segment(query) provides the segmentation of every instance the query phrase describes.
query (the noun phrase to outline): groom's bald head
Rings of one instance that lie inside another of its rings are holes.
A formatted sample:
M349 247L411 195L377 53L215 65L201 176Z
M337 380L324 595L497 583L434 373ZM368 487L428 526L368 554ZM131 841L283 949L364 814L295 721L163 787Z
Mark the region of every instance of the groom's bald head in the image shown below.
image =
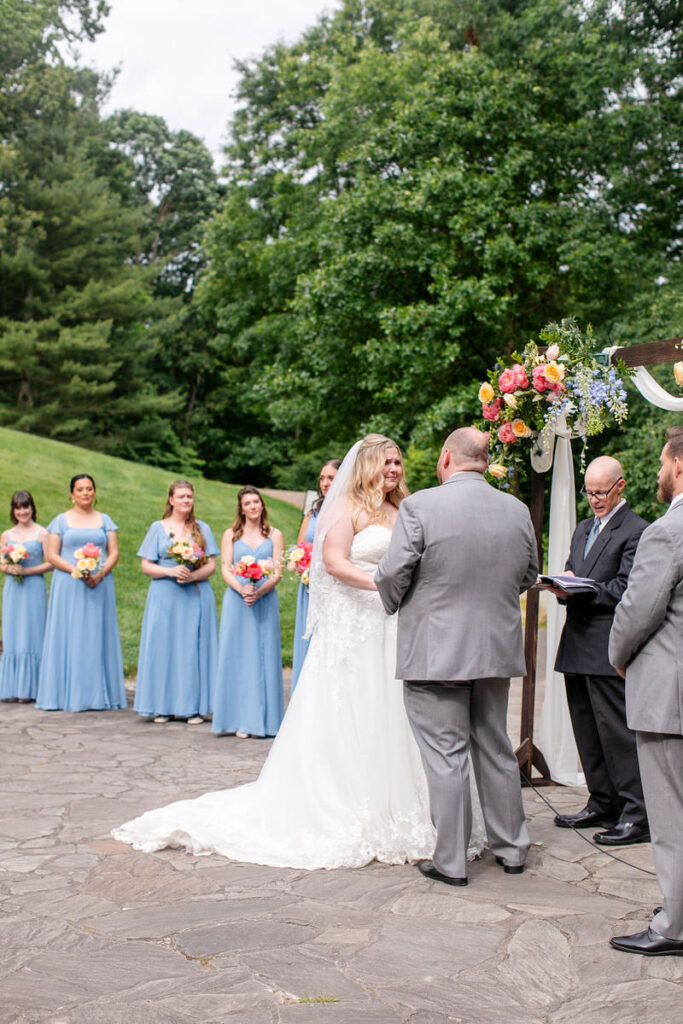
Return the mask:
M465 427L453 431L445 440L437 467L437 475L441 483L455 472L468 471L484 472L488 464L489 435L474 427Z

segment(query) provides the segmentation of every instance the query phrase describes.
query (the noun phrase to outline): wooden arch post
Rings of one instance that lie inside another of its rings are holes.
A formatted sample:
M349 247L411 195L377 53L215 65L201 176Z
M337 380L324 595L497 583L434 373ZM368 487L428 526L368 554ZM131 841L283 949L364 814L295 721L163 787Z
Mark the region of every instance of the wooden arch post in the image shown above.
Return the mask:
M526 673L523 679L520 730L520 744L515 752L522 772L522 783L526 785L525 778L531 779L533 768L537 771L539 777L533 779L535 786L552 784L548 767L542 752L534 745L535 700L537 665L539 609L539 590L533 589L527 592L525 631L525 649ZM611 356L611 363L621 360L627 367L650 366L665 363L673 363L680 359L683 338L678 337L617 349ZM543 567L543 544L545 473L538 473L532 469L531 482L530 513L537 541L539 566Z

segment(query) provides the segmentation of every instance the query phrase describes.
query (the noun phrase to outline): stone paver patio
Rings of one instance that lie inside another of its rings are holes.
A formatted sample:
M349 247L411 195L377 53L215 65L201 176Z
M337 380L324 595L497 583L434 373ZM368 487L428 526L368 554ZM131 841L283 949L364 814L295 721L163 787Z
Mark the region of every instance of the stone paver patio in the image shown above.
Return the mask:
M110 828L146 809L255 778L269 743L211 735L209 726L151 725L130 711L73 715L36 711L32 705L0 704L0 757L3 782L0 799L0 1024L125 1024L190 1024L194 1022L249 1024L447 1024L639 1024L646 1016L662 1024L683 1020L683 958L646 958L617 953L607 945L610 936L644 928L661 895L655 878L610 859L573 833L553 827L551 810L530 790L524 796L533 846L525 875L506 876L488 854L472 865L468 889L456 890L423 879L414 867L371 865L363 869L307 872L233 863L215 856L195 858L175 850L143 855L109 838ZM543 792L560 809L582 807L586 792L555 788ZM652 870L651 847L646 844L617 852L628 863Z

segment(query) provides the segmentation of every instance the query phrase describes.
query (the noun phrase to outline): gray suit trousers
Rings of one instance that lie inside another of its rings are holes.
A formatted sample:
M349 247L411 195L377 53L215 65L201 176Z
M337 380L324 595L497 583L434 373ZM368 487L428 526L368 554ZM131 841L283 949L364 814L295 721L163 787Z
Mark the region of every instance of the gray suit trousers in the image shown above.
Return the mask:
M656 872L663 895L662 909L654 918L651 924L653 930L669 939L683 941L683 736L637 731L636 736L643 788L650 827Z
M433 862L437 870L452 877L467 877L467 851L472 819L468 756L470 752L491 852L510 865L523 865L530 845L523 811L519 769L506 729L509 679L488 678L461 682L405 681L404 700L409 720L419 747L427 779L432 819L437 833Z

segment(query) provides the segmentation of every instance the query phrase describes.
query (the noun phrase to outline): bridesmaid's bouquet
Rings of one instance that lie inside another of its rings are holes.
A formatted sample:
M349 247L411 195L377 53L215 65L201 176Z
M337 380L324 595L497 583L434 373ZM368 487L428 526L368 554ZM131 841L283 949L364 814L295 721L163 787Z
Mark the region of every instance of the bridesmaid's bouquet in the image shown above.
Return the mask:
M296 573L303 584L308 585L309 581L310 567L313 549L313 544L305 541L301 544L289 548L286 553L286 567L288 571Z
M233 566L232 571L234 575L245 579L250 583L256 584L261 580L273 574L275 569L272 559L266 559L258 560L249 555L245 555Z
M9 565L17 565L29 559L30 555L25 546L18 542L12 541L4 545L0 550L0 557L3 563ZM20 583L24 582L24 575L15 575L12 577Z
M172 558L179 564L185 566L190 569L196 569L204 558L204 550L191 538L186 539L181 539L171 544L168 549L168 555Z
M100 564L101 548L90 542L75 551L75 566L70 575L76 579L86 579L100 568Z

